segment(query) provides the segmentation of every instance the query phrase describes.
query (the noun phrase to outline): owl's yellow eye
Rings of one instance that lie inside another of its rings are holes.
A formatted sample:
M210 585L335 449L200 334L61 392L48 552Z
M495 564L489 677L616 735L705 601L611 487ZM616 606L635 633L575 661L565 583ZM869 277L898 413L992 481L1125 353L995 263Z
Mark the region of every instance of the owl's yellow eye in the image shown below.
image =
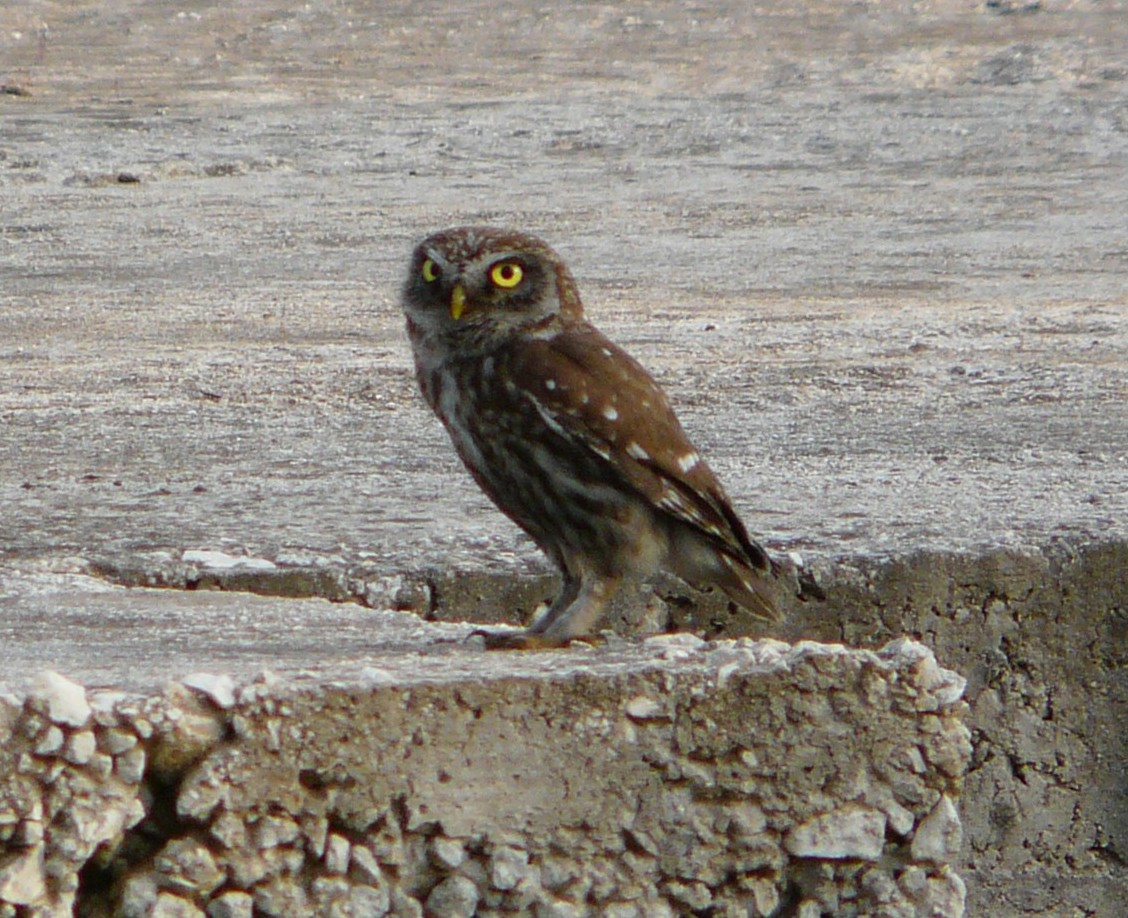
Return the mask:
M421 273L423 278L427 283L431 283L437 280L439 275L439 271L434 263L431 259L426 259L422 265Z
M492 282L497 286L504 289L513 289L523 280L523 270L520 265L512 262L503 262L493 266L488 274Z

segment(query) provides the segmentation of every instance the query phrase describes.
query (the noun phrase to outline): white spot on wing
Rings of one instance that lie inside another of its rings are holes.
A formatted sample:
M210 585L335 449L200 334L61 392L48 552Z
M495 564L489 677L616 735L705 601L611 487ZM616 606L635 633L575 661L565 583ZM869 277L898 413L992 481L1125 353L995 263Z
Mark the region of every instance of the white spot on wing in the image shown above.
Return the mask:
M649 453L637 443L632 441L627 445L626 450L627 454L636 459L643 461L650 459Z
M619 417L619 413L613 406L606 406L603 411L603 416L610 421L616 421Z
M692 469L696 467L700 460L700 456L695 452L689 452L682 456L678 457L677 462L679 468L683 474L688 474Z
M556 381L552 379L545 380L545 386L550 392L556 389L557 385Z

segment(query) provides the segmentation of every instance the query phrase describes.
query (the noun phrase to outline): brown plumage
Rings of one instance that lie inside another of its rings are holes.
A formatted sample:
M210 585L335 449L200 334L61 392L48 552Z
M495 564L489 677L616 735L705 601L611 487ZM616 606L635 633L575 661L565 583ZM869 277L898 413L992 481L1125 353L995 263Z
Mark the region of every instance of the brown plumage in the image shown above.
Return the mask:
M493 503L530 534L561 571L565 586L544 617L518 638L494 637L493 646L553 646L589 633L624 579L646 579L662 567L701 587L717 586L752 613L775 621L779 617L764 581L772 572L772 560L747 532L714 474L688 439L661 389L637 362L586 321L574 280L556 254L543 241L521 233L485 227L459 227L434 234L416 247L402 300L423 395L446 427L463 462Z

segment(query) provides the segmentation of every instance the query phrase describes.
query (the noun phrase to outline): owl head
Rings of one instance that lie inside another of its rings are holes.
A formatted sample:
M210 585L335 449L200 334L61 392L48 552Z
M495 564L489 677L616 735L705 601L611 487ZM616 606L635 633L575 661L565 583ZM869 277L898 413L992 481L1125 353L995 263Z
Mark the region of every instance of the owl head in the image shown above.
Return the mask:
M425 334L464 339L495 338L558 321L581 321L584 312L572 276L556 253L542 240L520 232L483 226L467 226L447 229L430 236L416 247L403 293L403 305L409 321Z

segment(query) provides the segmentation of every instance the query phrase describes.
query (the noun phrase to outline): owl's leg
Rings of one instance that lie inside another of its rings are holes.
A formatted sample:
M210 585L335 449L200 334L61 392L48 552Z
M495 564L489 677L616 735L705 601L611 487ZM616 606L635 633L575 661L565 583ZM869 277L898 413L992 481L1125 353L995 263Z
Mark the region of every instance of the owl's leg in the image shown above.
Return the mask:
M531 636L535 635L552 646L560 646L591 632L611 599L620 587L620 578L587 574L575 579L567 578L565 590L545 615L527 631Z
M572 641L590 633L610 600L619 587L619 579L593 576L580 577L565 573L564 587L545 615L523 632L496 632L478 631L474 633L484 639L486 649L514 649L531 650L564 647Z

